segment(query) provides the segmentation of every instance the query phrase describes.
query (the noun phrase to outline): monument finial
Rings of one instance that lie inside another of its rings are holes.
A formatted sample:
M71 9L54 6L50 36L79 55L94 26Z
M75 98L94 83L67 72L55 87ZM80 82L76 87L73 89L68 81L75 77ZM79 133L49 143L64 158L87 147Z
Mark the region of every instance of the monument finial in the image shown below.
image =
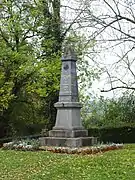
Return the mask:
M75 53L74 49L71 45L67 45L64 49L64 53L62 57L63 62L65 60L70 60L77 61L77 57Z

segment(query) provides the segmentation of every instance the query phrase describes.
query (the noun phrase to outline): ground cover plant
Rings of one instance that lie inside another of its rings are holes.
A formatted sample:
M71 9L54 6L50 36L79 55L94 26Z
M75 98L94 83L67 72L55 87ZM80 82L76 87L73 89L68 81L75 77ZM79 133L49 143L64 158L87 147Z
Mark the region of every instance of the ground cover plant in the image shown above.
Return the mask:
M28 151L0 150L0 180L4 179L5 180L38 180L42 179L47 180L87 180L114 180L112 179L119 180L134 180L135 174L135 143L134 145L126 146L122 149L114 151L109 151L105 153L101 153L94 155L81 155L74 154L76 155L61 154L53 153L45 151L36 151L34 152Z

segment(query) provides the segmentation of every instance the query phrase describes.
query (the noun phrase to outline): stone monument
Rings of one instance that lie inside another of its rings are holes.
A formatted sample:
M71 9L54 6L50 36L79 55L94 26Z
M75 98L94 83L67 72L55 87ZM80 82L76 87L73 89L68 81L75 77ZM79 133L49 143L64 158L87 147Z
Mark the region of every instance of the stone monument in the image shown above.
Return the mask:
M61 146L76 147L89 146L97 143L97 138L95 137L88 137L88 131L83 128L80 115L80 110L82 107L81 103L79 102L78 93L78 85L77 81L76 64L77 58L72 48L68 47L65 51L63 56L62 58L62 62L61 79L60 84L59 101L53 105L57 108L57 114L56 121L55 125L51 131L49 131L49 137L44 137L40 138L41 147L42 146Z

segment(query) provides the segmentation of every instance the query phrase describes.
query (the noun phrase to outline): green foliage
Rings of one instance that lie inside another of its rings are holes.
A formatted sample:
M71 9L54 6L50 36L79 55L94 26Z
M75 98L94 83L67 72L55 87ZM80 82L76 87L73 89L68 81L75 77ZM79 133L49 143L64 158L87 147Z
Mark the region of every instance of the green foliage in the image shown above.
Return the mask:
M109 126L117 127L120 126L131 126L135 124L135 114L134 112L135 108L134 99L134 95L128 95L126 94L116 100L114 100L114 99L108 102L105 110L104 117L104 127L105 125L105 124L109 123Z
M85 108L83 114L84 123L85 127L90 128L101 127L105 128L106 127L115 127L130 126L134 126L135 124L135 113L134 95L127 95L127 93L125 94L123 94L123 96L117 99L105 99L102 97L101 97L98 99L95 98L95 99L91 101L88 99L89 100L85 100Z
M103 115L103 109L104 103L103 105L102 100L100 100L92 96L94 95L90 94L86 95L88 96L81 96L83 107L81 112L81 116L83 121L83 126L84 124L85 128L89 129L90 128L100 127L101 125L101 118Z
M23 127L32 124L39 124L43 123L44 118L44 124L53 117L50 115L52 108L49 112L49 114L42 109L47 109L48 105L48 101L50 100L52 105L56 101L57 97L57 92L59 88L60 70L60 50L62 49L52 51L54 42L58 44L54 38L55 31L52 34L51 30L46 31L49 25L49 21L48 17L44 13L45 9L43 9L45 2L27 1L4 1L1 7L2 17L0 20L0 47L1 51L0 58L0 121L7 125L9 128L7 129L12 129L12 133L19 135L23 134ZM45 36L44 32L47 32ZM48 6L45 8L49 8Z
M53 106L58 99L58 94L60 78L60 70L61 64L60 60L62 48L62 44L66 35L69 31L65 31L65 29L62 25L60 14L60 0L50 1L33 1L27 0L21 1L15 0L3 1L5 2L1 5L0 32L0 47L1 51L0 58L0 121L6 123L10 132L12 128L12 134L23 135L23 127L32 124L42 124L43 122L48 125L49 130L53 126L55 122L56 110ZM65 44L69 42L76 47L75 50L77 53L79 58L78 63L78 72L81 95L82 97L87 88L91 86L93 80L98 77L98 71L94 69L89 68L88 60L84 59L85 50L90 48L94 45L94 41L89 44L85 47L86 36L71 32L71 35L65 40Z

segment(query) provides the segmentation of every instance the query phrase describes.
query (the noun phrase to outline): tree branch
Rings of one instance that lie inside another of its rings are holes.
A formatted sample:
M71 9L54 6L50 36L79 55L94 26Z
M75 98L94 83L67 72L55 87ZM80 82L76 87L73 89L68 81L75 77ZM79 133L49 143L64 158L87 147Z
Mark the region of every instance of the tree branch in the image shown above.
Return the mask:
M118 89L124 89L135 90L135 88L133 87L121 86L116 86L118 87L113 87L107 90L101 90L101 92L108 92Z

